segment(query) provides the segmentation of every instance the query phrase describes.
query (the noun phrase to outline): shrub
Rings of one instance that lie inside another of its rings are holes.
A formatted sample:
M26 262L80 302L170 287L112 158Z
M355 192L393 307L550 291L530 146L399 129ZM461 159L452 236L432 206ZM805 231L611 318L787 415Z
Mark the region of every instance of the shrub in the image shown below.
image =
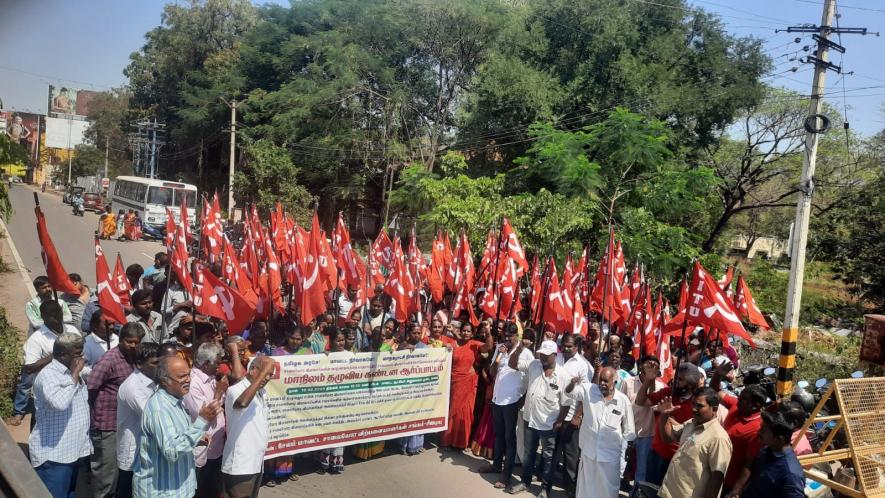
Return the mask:
M11 325L7 319L5 310L0 306L0 419L12 415L14 390L16 385L21 363L22 334L17 328Z

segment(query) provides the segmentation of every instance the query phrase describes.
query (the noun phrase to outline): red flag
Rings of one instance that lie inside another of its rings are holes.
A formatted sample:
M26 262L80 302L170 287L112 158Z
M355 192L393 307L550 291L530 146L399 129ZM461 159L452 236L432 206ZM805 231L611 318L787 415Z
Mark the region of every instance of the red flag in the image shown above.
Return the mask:
M517 277L521 277L528 268L528 263L523 249L507 218L503 218L501 240L502 238L502 251L506 249L507 253L517 266Z
M473 258L466 232L461 231L452 263L449 268L449 273L447 276L447 285L452 289L460 289L462 280L466 283L465 287L468 294L473 291L475 275L475 268L473 262Z
M213 275L204 265L198 265L197 272L197 283L194 294L194 305L198 313L224 320L228 326L229 334L237 334L246 329L255 314L256 310L243 296Z
M333 244L332 249L336 262L337 266L341 271L344 277L344 283L357 290L361 285L366 273L366 266L358 254L354 251L352 246L349 232L344 223L343 216L339 214L339 219L333 234Z
M445 252L444 241L440 232L433 242L431 253L431 262L427 272L427 280L433 302L438 303L442 302L445 288L445 275L447 271L447 266L445 260Z
M746 340L752 347L756 346L742 324L734 309L732 303L728 301L715 279L696 261L694 265L692 277L688 290L689 294L688 298L687 317L688 325L697 325L736 335Z
M376 262L389 270L392 268L394 255L394 246L383 228L376 238L372 248Z
M281 289L282 285L282 277L280 265L270 239L268 237L265 241L265 253L267 257L265 264L265 268L268 275L268 280L267 287L273 304L279 310L281 314L285 314L285 308L282 301Z
M547 277L548 281L547 286L546 300L543 305L543 315L542 317L544 324L549 325L558 333L571 329L572 315L571 310L566 311L562 301L561 291L554 259L551 257L548 261L548 266Z
M130 295L132 291L119 253L118 252L112 280L112 286L114 291L119 297L121 303L125 306L130 305Z
M675 368L672 359L670 347L670 334L664 334L658 343L658 347L656 354L659 360L662 380L666 383L669 383L673 378L675 374Z
M182 196L180 206L180 221L184 236L185 236L186 246L190 243L193 239L192 235L190 231L190 226L188 216L188 209L187 205L186 196Z
M174 214L169 207L165 208L167 217L165 224L165 244L167 252L171 252L174 245L175 239L175 234L177 226Z
M302 324L305 325L309 323L326 310L325 294L326 290L323 283L322 271L320 259L323 255L320 239L322 235L315 217L315 222L310 234L304 266L305 272L302 280L299 300Z
M121 301L112 286L109 268L98 239L96 237L95 242L96 282L97 282L96 291L99 306L102 310L105 317L119 324L125 324L126 320Z
M399 239L396 237L391 271L389 275L384 289L386 294L390 296L396 305L395 308L395 318L401 322L405 322L413 311L417 311L417 307L414 306L414 296L415 288L410 276L403 261L403 255Z
M35 211L37 222L37 228L38 238L42 248L43 261L46 271L47 277L53 289L57 291L71 294L80 295L80 291L78 287L69 277L62 264L46 226L45 218L39 206L35 206Z
M233 248L228 241L226 236L224 236L223 243L223 258L222 273L223 277L236 287L239 293L254 307L257 303L258 298L253 288L252 283L242 270L240 272L240 264Z
M219 225L220 220L220 216L215 213L213 205L210 205L208 201L204 198L203 205L203 210L201 224L201 235L203 252L211 263L220 260L222 248L222 242L221 235L223 235L223 231Z
M586 337L588 336L588 322L584 313L581 301L577 292L575 292L573 297L574 303L574 307L572 315L572 334L579 335Z
M482 286L487 287L492 286L492 280L494 276L495 269L494 267L497 256L496 243L496 236L493 231L490 230L487 235L487 240L480 263L479 270L478 280Z
M726 297L730 300L733 299L733 293L731 289L731 284L733 280L734 274L734 268L731 264L726 268L726 273L723 275L722 279L717 282L725 293Z
M540 304L543 291L540 272L538 255L536 253L533 258L532 269L530 280L531 295L530 300L530 308L534 319L536 319L540 312Z
M173 249L170 254L170 263L175 274L184 288L189 291L192 290L193 282L189 269L188 263L189 255L186 246L185 237L180 228L175 233L175 240L173 245Z
M751 323L761 328L766 330L770 328L767 321L756 304L751 292L742 275L738 276L737 289L735 295L735 307L738 313L742 318L746 319Z

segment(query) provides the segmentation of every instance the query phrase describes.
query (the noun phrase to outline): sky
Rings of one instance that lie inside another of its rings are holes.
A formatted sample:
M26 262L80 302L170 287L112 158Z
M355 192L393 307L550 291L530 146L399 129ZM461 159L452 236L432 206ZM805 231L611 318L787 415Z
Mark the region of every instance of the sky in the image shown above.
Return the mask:
M48 85L53 84L100 91L126 84L123 72L131 53L143 46L145 33L160 23L164 0L0 0L0 17L3 21L0 38L0 96L5 108L42 114L46 112ZM812 43L811 36L774 31L791 26L820 23L823 0L687 0L689 4L719 14L728 31L738 35L751 35L764 40L767 53L774 58L775 68L766 81L806 94L810 93L812 65L789 60L805 54L801 48ZM843 35L840 43L848 49L844 55L832 53L831 60L853 74L840 75L830 71L826 80L828 98L842 113L846 112L851 129L868 136L885 128L885 66L881 62L885 39L875 36ZM872 32L885 31L885 0L840 0L837 4L840 27L866 27ZM639 2L658 3L654 0L629 0Z

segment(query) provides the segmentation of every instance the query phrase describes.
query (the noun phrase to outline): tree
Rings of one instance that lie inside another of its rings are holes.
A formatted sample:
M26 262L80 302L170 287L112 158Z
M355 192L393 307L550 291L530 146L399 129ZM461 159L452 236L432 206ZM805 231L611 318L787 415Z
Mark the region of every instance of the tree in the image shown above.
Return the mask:
M244 201L256 205L259 209L270 210L279 201L288 213L303 224L309 223L314 200L303 186L289 179L297 178L299 170L292 162L288 151L264 139L245 145L245 167L236 172L234 187L236 195L240 196Z
M225 73L231 66L221 62L237 50L244 33L255 25L258 19L256 8L247 0L189 0L165 5L160 25L145 35L146 43L140 50L130 56L130 62L123 73L130 79L132 118L152 116L166 124L167 144L160 158L164 169L174 176L183 176L198 180L206 176L202 168L203 164L214 165L218 173L228 170L224 162L226 105L218 99L220 90L229 88L209 82L209 75ZM224 94L228 99L238 97L237 89L231 89L231 93ZM196 177L192 177L194 170L200 170Z
M84 134L87 143L102 151L102 157L106 149L108 154L108 177L114 177L123 174L131 173L132 170L127 132L131 128L129 124L131 117L129 102L131 94L127 88L121 88L97 93L90 102L88 119L90 123ZM97 164L97 157L88 158L93 164ZM104 156L99 163L104 164ZM72 161L77 162L78 157Z
M29 158L27 148L23 145L15 143L4 133L0 133L0 164L26 164ZM8 191L8 187L4 181L0 190L0 218L7 221L12 212L12 207L9 198Z

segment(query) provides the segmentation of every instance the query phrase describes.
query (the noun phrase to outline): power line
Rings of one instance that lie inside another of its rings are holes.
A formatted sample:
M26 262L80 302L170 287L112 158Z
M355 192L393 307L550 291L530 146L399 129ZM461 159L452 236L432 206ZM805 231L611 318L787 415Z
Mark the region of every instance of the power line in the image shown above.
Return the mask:
M839 8L855 10L874 12L885 13L885 9L880 9L865 7L842 5L840 3ZM823 6L822 2L811 0L795 0L795 1L803 3L811 4L819 6Z

